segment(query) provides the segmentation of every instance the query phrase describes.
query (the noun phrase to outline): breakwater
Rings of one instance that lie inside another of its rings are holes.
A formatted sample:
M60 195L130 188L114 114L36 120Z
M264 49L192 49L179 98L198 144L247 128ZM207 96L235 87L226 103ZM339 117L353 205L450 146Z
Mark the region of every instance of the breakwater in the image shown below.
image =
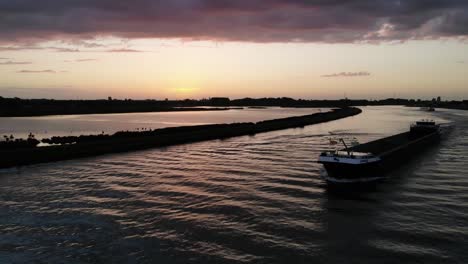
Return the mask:
M183 107L173 106L169 107L157 105L153 105L145 102L137 104L108 102L104 101L77 102L71 101L67 105L67 103L48 105L39 105L17 104L19 105L2 104L0 99L0 117L20 117L37 116L60 115L74 115L97 114L139 113L156 112L178 112L201 111L223 111L235 109L242 109L242 107L190 107Z
M309 115L285 118L263 121L255 123L241 123L206 125L177 127L135 132L118 132L112 135L100 135L76 137L59 137L54 139L50 139L52 143L60 141L65 144L43 147L37 147L6 149L0 149L0 168L4 168L39 163L94 156L103 154L114 153L180 144L217 139L221 139L238 136L251 135L264 132L305 126L339 119L359 114L361 110L357 108L345 108L335 109L329 112L319 113Z

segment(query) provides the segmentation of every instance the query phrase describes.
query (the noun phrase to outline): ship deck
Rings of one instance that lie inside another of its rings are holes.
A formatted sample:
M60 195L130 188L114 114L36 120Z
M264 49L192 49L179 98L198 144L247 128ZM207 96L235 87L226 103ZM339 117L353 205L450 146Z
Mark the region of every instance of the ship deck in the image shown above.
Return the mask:
M384 153L396 148L407 144L415 140L414 136L410 138L410 132L403 133L384 138L373 141L355 146L350 148L350 150L360 152L367 152L372 154L377 155Z

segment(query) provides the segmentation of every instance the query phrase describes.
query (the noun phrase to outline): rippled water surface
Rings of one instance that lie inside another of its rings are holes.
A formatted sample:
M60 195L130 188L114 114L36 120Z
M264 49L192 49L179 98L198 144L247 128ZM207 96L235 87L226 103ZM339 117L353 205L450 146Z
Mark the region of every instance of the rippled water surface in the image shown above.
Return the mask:
M142 263L419 263L465 263L468 258L468 134L468 112L445 110L429 113L416 109L400 107L364 107L362 115L318 125L216 141L211 141L129 153L32 166L0 171L0 263ZM343 193L330 192L320 177L321 166L315 162L320 152L328 147L328 133L355 137L363 142L406 130L412 121L428 117L444 122L452 122L456 125L449 138L391 174L389 179L377 185L375 189Z

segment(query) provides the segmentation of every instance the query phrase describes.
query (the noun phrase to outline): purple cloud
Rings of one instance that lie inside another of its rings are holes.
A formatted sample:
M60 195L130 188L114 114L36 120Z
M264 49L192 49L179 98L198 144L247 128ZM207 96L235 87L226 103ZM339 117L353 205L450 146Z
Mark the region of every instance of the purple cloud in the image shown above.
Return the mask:
M47 47L43 49L46 49L53 50L57 52L80 52L80 50L79 49L71 48L55 47Z
M26 0L16 1L0 0L0 6L2 21L0 25L0 42L39 41L58 39L80 42L98 36L116 36L130 39L135 38L178 38L202 40L267 42L337 42L386 41L450 37L461 38L468 38L468 1L464 0L276 0L239 0L235 1L217 0L134 0L68 0Z
M320 76L322 77L328 78L343 77L364 77L372 75L368 72L362 71L360 72L344 72L330 74Z

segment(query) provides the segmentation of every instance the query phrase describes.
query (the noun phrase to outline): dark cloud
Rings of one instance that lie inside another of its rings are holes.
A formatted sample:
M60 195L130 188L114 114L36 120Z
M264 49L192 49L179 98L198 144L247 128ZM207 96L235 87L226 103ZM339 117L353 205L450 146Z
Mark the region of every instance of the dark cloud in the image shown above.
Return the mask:
M5 62L0 62L0 65L23 65L30 64L33 62L19 61L3 61Z
M420 39L447 37L467 37L468 31L468 1L464 0L256 0L239 0L235 1L223 0L91 0L0 0L0 41L36 41L55 39L68 39L86 47L98 47L99 44L84 41L97 36L115 36L127 38L178 38L214 40L265 42L347 42Z
M19 70L21 71L17 71L17 73L56 73L56 71L52 70Z
M70 40L65 39L60 41L61 43L70 46L79 46L85 48L95 48L106 47L106 45L104 44L93 42L83 40L75 39L68 39Z
M322 77L328 78L339 77L364 77L372 75L368 72L362 71L360 72L346 72L336 73L324 75L320 76Z

